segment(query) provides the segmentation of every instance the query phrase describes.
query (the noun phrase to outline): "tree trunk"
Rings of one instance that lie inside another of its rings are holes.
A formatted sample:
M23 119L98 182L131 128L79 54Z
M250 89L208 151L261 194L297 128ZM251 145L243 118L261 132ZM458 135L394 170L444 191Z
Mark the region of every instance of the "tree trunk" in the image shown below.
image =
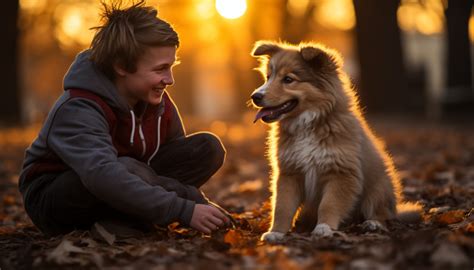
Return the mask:
M356 35L357 49L360 66L360 85L358 88L361 101L367 112L390 111L399 111L404 110L404 97L406 90L400 33L398 26L396 13L399 5L399 0L354 0L354 6L357 20L356 29Z
M0 24L3 28L3 40L0 44L0 81L2 82L2 86L0 102L0 124L12 124L17 123L20 119L20 96L18 84L17 49L18 25L17 27L19 5L18 0L10 0L4 2L0 14Z
M447 88L444 99L445 105L455 105L467 102L471 103L473 94L472 91L472 79L471 64L470 45L468 24L472 6L474 4L474 0L450 0L445 13L446 17L447 37Z

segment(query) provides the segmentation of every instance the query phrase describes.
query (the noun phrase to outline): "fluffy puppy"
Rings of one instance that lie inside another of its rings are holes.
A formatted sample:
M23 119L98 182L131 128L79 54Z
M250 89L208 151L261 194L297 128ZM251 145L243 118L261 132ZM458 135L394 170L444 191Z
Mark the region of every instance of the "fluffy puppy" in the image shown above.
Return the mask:
M252 99L255 106L259 108L255 121L259 119L271 126L268 138L269 151L268 155L272 169L272 218L270 230L262 235L262 240L270 242L280 241L296 222L296 231L309 231L318 236L331 236L343 223L364 222L370 229L383 228L384 221L397 217L397 204L401 203L400 182L391 158L384 149L383 144L376 138L363 117L356 97L347 77L341 68L342 62L338 53L319 44L303 43L297 46L279 43L261 41L256 43L252 55L261 59L260 71L266 79L264 84L253 92Z

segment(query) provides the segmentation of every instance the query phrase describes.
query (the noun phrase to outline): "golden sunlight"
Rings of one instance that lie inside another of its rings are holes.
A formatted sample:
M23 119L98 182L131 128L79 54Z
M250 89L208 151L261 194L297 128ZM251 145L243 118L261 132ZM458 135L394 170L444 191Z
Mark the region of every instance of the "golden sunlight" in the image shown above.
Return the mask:
M245 13L247 8L247 4L246 0L216 0L216 1L215 5L217 10L220 15L228 19L235 19L240 17Z
M28 11L33 12L40 10L41 10L46 6L46 2L48 1L42 0L20 0L19 3L21 9L24 10Z
M325 0L320 2L320 7L316 9L313 15L314 20L323 26L329 29L348 30L352 29L355 25L356 21L354 8L351 0Z
M469 34L471 42L474 43L474 11L471 15L470 19L469 20Z
M197 13L201 19L210 19L215 13L214 5L213 0L200 0L194 2L198 2L194 4Z
M309 0L289 0L287 3L287 8L290 13L294 16L296 17L300 17L303 16L307 9L309 4Z
M76 47L74 46L86 47L90 42L94 33L89 29L97 23L99 19L97 12L90 12L91 6L86 3L78 3L73 5L69 4L59 5L56 9L54 15L56 22L55 35L62 46L69 47Z
M228 128L226 123L222 121L213 121L210 127L210 131L220 137L225 137L227 134Z
M415 31L421 33L425 35L430 35L439 33L443 31L444 19L444 9L442 1L430 0L426 0L423 5L417 2L407 1L409 0L404 0L399 8L397 12L397 17L400 28L406 31Z

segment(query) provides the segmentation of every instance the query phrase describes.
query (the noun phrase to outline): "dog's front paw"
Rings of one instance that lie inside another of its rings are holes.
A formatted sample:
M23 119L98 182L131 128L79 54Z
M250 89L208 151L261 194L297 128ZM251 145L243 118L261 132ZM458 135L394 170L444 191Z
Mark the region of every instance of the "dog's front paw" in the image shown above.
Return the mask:
M313 237L314 236L321 237L332 237L334 233L334 232L330 227L329 225L325 223L321 223L316 226L312 232Z
M284 238L285 234L280 232L274 232L270 231L265 233L261 236L261 240L266 242L269 243L276 243L281 242Z

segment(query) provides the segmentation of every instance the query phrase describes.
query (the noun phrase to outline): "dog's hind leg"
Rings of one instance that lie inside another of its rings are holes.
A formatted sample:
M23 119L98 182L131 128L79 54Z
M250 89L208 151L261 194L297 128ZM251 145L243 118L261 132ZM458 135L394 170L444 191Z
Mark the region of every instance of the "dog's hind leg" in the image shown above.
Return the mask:
M385 193L380 191L374 194L369 194L368 196L364 196L361 206L362 213L364 217L365 221L361 225L364 230L369 231L386 231L386 221L395 218L396 208L396 200L394 195L392 189L387 189Z
M297 210L301 203L301 188L298 183L298 179L294 176L280 175L273 188L272 209L272 221L270 230L262 235L261 239L268 242L277 242L283 239L284 234L290 230L293 223L293 220Z

